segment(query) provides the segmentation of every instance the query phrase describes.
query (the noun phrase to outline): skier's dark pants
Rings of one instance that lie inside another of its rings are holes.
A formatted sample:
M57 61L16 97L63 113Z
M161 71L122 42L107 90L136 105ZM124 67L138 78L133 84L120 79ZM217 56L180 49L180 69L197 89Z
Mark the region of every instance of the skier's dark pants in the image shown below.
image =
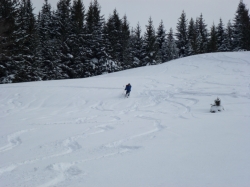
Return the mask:
M129 96L130 95L130 91L126 91L126 95Z

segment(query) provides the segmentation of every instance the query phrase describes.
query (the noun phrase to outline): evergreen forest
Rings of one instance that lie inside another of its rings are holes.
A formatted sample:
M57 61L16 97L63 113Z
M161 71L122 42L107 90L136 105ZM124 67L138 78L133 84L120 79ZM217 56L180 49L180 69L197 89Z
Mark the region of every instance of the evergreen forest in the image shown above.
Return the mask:
M94 76L143 66L160 64L178 58L199 54L216 52L243 51L250 51L250 15L245 3L241 0L236 8L234 19L225 24L220 18L218 26L213 24L209 29L201 13L197 18L188 20L184 10L181 14L177 22L176 31L174 34L173 29L166 31L164 27L163 21L161 21L158 28L154 29L152 17L150 17L146 26L146 30L143 34L139 23L133 28L129 25L129 21L126 16L121 17L115 8L113 12L106 21L103 14L101 16L101 7L97 0L93 0L88 7L84 5L82 0L58 0L56 10L52 10L51 6L48 0L44 0L43 5L38 15L34 14L34 8L31 0L0 0L0 84L23 82L52 80L82 78Z

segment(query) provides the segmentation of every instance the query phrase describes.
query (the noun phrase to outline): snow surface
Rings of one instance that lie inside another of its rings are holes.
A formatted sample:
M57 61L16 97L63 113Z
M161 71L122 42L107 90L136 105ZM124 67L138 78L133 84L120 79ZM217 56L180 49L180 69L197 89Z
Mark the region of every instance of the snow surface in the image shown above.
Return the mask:
M250 52L236 52L234 53L219 53L198 55L176 60L156 66L149 66L83 79L39 82L0 85L0 187L48 187L52 186L93 187L189 187L250 187ZM210 106L218 96L225 110L210 114ZM124 86L131 82L132 90L129 98L124 98Z

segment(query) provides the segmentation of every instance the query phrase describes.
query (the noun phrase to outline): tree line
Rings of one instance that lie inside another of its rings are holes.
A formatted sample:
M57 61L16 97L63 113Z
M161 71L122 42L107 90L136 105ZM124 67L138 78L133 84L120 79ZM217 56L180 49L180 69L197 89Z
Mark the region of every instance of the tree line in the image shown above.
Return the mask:
M34 81L63 79L82 78L149 65L155 65L175 59L192 55L214 52L231 51L250 50L250 19L249 12L242 0L239 2L233 22L229 21L225 27L221 18L218 25L213 25L208 29L202 14L195 19L191 18L188 22L184 10L177 22L176 33L171 29L166 31L162 20L159 25L156 30L153 25L153 20L149 18L145 33L142 33L139 22L135 28L131 28L126 16L120 17L116 8L106 21L101 13L101 9L97 0L92 1L86 10L82 0L59 0L55 12L47 0L45 0L41 10L37 16L33 12L34 9L31 0L1 0L0 5L0 83L10 83Z

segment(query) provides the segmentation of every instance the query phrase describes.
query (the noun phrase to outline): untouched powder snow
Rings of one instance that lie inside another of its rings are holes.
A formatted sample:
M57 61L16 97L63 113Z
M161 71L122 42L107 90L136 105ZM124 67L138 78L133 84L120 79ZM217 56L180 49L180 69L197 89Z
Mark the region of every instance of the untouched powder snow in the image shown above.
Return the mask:
M83 79L24 83L0 85L0 187L83 187L202 187L250 187L250 52L238 52L236 53L218 53L198 55L176 60L156 66L149 66ZM224 109L222 112L210 113L210 106L218 96ZM132 90L129 98L124 98L124 86L131 82Z

